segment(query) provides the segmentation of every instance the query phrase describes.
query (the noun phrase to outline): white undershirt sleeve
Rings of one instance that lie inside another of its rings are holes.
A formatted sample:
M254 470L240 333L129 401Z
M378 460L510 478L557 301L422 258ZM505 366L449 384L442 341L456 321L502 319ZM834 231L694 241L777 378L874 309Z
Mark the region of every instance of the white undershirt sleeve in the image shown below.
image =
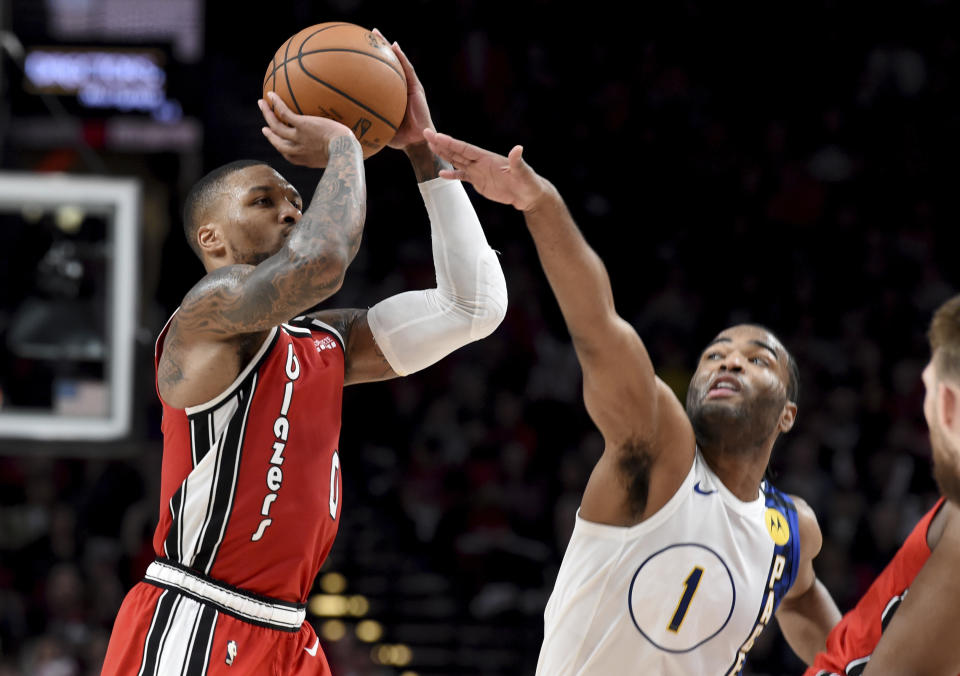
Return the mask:
M374 338L393 370L401 376L416 372L438 361L458 348L489 335L504 318L507 306L506 283L496 254L488 245L478 218L460 181L437 178L419 184L431 224L433 256L437 281L437 288L402 293L386 299L371 307L368 313L368 323Z

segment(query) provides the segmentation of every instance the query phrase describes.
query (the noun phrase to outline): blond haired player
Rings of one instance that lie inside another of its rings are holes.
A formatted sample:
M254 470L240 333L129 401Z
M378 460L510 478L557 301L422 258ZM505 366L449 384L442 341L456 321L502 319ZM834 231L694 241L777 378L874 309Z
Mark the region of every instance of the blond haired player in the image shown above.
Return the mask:
M826 650L819 655L804 676L828 676L834 674L849 676L954 676L960 673L960 579L956 572L960 562L960 390L960 295L944 303L935 313L928 333L932 356L922 375L926 389L924 412L929 428L935 477L943 495L913 530L895 556L853 609L847 613L828 637Z

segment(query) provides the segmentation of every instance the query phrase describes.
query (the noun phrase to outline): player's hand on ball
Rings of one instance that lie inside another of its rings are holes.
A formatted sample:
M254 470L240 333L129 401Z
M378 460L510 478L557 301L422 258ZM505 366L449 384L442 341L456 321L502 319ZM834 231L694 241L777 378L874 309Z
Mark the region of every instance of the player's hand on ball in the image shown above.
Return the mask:
M453 165L453 170L440 170L439 175L443 178L469 181L480 194L490 200L514 206L518 210L527 211L536 207L541 199L547 194L549 183L535 172L522 158L523 146L516 145L506 157L454 138L448 135L426 129L423 133L431 149L435 154Z
M329 160L328 150L330 141L339 136L348 136L356 142L353 132L343 124L330 119L317 116L299 115L291 111L276 93L271 92L267 94L269 101L259 100L258 105L268 125L261 130L271 144L289 161L294 164L315 168L325 167Z
M403 120L392 140L387 144L390 148L403 149L412 144L424 142L423 129L427 128L434 129L424 89L411 63L399 46L397 42L392 42L391 48L402 66L406 80L407 88L407 101L405 113ZM389 43L377 28L372 30L376 35Z

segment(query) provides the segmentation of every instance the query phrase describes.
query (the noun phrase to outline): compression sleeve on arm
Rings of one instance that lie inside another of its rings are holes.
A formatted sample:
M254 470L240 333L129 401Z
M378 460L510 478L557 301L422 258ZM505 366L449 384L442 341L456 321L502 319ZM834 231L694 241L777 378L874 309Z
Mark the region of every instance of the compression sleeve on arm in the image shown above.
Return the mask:
M496 254L488 245L478 218L460 181L437 178L419 184L431 224L433 256L437 281L437 288L402 293L386 299L371 307L368 313L368 323L373 336L394 372L402 376L416 372L438 361L458 348L489 335L504 318L507 305L506 283Z

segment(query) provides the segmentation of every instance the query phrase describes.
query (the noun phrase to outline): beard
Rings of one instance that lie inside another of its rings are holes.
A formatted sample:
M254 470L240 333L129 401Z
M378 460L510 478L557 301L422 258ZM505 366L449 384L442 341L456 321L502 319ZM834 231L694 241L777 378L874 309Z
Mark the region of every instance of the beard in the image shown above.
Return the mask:
M256 266L274 254L268 252L260 251L256 251L249 249L242 249L231 246L231 250L235 263Z
M698 445L702 448L718 449L725 453L745 454L758 448L774 431L787 400L785 394L762 394L749 398L744 397L738 405L723 400L712 401L705 398L706 389L691 387L687 395L686 411L693 427Z
M943 495L956 504L960 504L960 450L953 448L939 428L934 425L930 427L930 438L932 449L934 479Z

